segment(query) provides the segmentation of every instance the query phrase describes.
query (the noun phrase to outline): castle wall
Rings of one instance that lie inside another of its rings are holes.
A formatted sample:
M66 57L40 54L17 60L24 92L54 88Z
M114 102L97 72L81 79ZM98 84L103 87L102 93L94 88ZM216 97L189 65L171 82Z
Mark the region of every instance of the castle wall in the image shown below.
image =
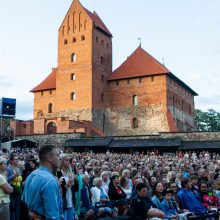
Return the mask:
M115 81L110 81L108 85L108 106L106 110L105 131L110 135L134 135L141 134L154 133L160 131L169 131L166 113L167 112L166 97L166 76L161 75L159 76L141 77L132 79L128 79ZM135 117L138 121L138 127L136 128L133 127L133 120ZM134 105L133 100L134 95L138 96L137 97L137 105Z

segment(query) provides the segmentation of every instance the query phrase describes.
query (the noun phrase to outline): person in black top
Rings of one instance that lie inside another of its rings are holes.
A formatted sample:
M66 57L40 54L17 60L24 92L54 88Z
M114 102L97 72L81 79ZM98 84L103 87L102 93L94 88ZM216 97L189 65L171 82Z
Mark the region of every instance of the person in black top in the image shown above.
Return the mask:
M147 185L144 183L138 183L136 187L137 193L137 197L132 199L131 202L131 206L132 214L135 219L146 220L147 217L152 217L165 218L165 216L164 212L156 208L153 207L155 207L154 205L148 196L148 194Z
M110 182L109 187L108 195L110 199L110 201L115 202L114 206L118 209L118 213L121 214L122 214L127 211L125 210L127 209L125 205L123 204L124 202L122 201L126 199L126 195L122 188L119 185L119 176L117 175L113 175Z
M126 198L126 195L123 190L119 185L120 181L119 180L119 176L117 175L115 175L111 177L111 180L109 185L109 189L108 193L110 200L121 200Z

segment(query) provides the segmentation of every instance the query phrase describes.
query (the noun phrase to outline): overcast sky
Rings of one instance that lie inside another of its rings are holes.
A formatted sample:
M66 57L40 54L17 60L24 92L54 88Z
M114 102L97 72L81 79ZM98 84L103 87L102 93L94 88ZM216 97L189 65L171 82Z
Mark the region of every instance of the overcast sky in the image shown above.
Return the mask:
M113 69L119 66L139 45L137 38L141 37L142 41L142 47L149 53L161 62L164 60L166 67L174 74L188 85L200 95L195 98L196 108L204 110L212 108L220 112L220 0L124 0L81 0L82 5L91 11L96 11L102 19L113 35ZM17 98L17 113L16 117L19 119L33 119L33 94L28 92L38 84L50 73L52 68L57 66L57 47L58 29L72 1L73 0L0 0L0 97Z

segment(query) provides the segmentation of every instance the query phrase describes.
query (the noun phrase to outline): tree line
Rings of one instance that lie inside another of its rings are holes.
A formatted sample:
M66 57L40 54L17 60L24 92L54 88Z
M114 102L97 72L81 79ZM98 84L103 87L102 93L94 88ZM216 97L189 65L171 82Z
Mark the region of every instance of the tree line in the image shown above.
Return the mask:
M208 109L207 111L203 111L199 109L196 109L195 112L195 121L197 129L197 130L202 131L220 131L220 113L212 109Z

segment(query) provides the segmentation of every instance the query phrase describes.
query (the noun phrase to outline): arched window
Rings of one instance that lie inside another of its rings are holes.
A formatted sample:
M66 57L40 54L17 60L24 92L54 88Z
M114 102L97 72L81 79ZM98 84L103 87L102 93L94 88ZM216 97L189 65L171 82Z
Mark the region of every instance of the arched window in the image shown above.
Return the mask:
M137 106L138 104L138 99L137 95L133 95L132 99L133 105L133 106Z
M102 46L104 46L104 40L101 41Z
M103 104L104 100L104 94L102 92L101 97L101 101Z
M81 41L84 41L85 40L85 36L83 34L81 37Z
M100 59L101 64L105 63L104 62L104 57L102 55Z
M76 38L74 37L73 36L72 42L75 43L76 42Z
M49 103L48 106L48 113L52 113L52 107L53 107L52 103Z
M76 62L76 54L74 53L72 53L71 57L71 61L72 63Z
M73 92L72 92L70 97L72 101L73 100L76 100L76 94Z
M138 119L137 118L133 118L132 123L132 127L134 128L138 128Z
M66 38L64 41L64 45L66 45L68 42Z
M76 80L76 76L73 72L70 77L70 80Z
M96 35L96 42L98 42L98 37Z

